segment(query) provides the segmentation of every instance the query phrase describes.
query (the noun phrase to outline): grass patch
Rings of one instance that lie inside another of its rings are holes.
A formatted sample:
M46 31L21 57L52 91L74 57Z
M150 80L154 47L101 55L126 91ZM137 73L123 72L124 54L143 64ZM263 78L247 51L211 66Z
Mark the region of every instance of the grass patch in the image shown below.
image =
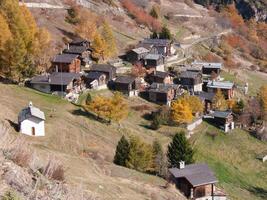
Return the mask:
M237 129L230 134L226 134L219 132L218 136L214 140L205 133L208 131L214 131L214 127L204 122L200 130L191 138L196 152L196 160L199 162L206 162L214 171L219 181L219 185L224 189L231 199L242 200L263 200L267 186L267 165L257 160L256 154L267 148L267 143L262 142L254 138L244 131ZM263 192L261 195L257 195L255 188Z

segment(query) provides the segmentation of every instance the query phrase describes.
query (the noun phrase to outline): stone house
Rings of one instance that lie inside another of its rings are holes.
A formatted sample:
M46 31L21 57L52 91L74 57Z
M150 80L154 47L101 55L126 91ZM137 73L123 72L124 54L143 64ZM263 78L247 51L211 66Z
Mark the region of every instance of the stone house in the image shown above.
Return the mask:
M115 90L123 93L124 94L128 95L130 97L134 96L138 96L139 90L141 86L141 82L138 78L131 76L118 76L113 83L114 89Z
M214 111L212 114L213 120L212 118L211 123L218 127L226 132L226 133L235 128L234 123L234 119L233 115L231 111Z
M173 75L169 74L171 73L159 71L155 71L150 74L148 74L146 78L147 80L150 84L155 83L172 84L173 84Z
M144 66L148 71L148 73L150 73L154 71L160 71L164 72L165 71L164 66L164 57L160 54L150 54L152 53L148 54L144 57L143 62Z
M85 70L85 72L97 72L104 73L106 76L106 80L109 81L114 80L116 77L116 72L117 68L112 65L108 64L94 64L89 70Z
M202 80L202 76L201 72L195 71L183 71L178 77L179 81L179 85L180 84L187 90L192 93L199 92L203 91L202 90L202 86L203 82Z
M106 74L102 72L90 71L89 72L84 75L83 74L83 79L85 84L87 88L96 89L103 89L107 88L107 84L108 82Z
M129 62L134 64L135 63L140 61L144 59L144 58L149 52L149 50L143 47L141 47L133 49L128 52L127 51L126 58L128 62L129 60Z

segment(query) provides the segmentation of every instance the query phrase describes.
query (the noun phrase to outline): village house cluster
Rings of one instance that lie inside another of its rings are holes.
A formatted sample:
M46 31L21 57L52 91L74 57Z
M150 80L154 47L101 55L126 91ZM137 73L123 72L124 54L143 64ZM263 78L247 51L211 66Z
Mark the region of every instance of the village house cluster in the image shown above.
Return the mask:
M178 45L167 39L145 39L137 44L136 47L127 51L123 57L124 61L132 64L133 68L139 66L145 73L133 75L131 72L122 73L118 73L118 68L110 64L94 64L91 58L92 49L90 41L80 39L76 39L68 44L61 54L56 55L52 61L52 66L48 73L33 77L30 82L31 87L42 92L57 94L63 96L72 101L76 101L81 93L85 90L92 89L100 90L101 89L109 89L120 92L130 97L135 96L139 96L157 104L170 106L172 101L176 100L186 92L199 97L203 103L205 108L204 112L211 121L226 132L234 128L233 117L231 111L214 111L212 104L214 96L219 89L222 92L226 100L234 98L234 83L222 80L221 73L223 67L222 63L194 62L183 68L183 71L173 72L166 69L166 63L176 56L177 47Z
M89 41L78 39L68 44L66 49L65 49L53 59L51 68L47 73L33 77L29 83L30 87L45 93L50 93L62 96L71 101L76 101L81 93L86 90L95 90L108 89L121 92L129 97L138 96L160 105L166 105L171 106L172 102L180 97L185 93L199 97L204 106L204 113L206 118L226 132L234 128L233 116L231 111L220 111L214 110L212 102L217 91L220 90L226 100L234 98L234 83L222 80L221 73L223 67L221 63L216 63L194 62L183 68L183 71L172 71L166 69L166 62L174 56L176 52L174 45L171 40L161 39L145 39L137 44L136 48L129 50L123 57L124 61L132 64L133 68L136 67L143 72L139 74L134 74L131 72L121 74L117 72L118 68L110 64L94 64L91 58L92 49ZM169 169L170 179L176 186L187 198L196 200L211 199L225 200L226 196L215 185L218 181L212 172L206 164L191 164L187 165L181 160L179 168L173 168ZM29 105L20 112L18 119L20 130L23 134L34 136L45 136L45 116L43 112L37 108L30 102Z

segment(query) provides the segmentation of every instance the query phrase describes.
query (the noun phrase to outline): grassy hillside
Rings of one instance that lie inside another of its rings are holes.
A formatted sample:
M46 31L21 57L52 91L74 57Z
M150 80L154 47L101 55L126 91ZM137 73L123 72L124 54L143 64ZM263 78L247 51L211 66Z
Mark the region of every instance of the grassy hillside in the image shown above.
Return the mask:
M76 185L80 185L86 190L94 193L102 199L108 200L119 199L150 199L154 196L158 196L159 200L175 199L180 200L184 199L178 191L172 188L164 189L166 181L160 178L144 174L112 164L113 157L117 142L122 134L128 135L131 134L138 135L148 142L153 142L154 138L159 138L164 143L168 142L169 138L160 133L151 131L142 126L149 123L141 117L142 113L131 110L127 121L122 122L120 126L116 124L110 125L101 124L93 119L88 118L79 108L57 97L40 93L30 89L17 86L0 84L0 93L3 95L0 99L0 121L10 121L16 124L18 112L32 101L34 105L38 107L45 112L46 118L46 136L42 138L35 138L22 136L31 144L38 155L44 160L51 156L56 156L59 160L63 162L66 172L66 182ZM136 97L131 103L131 105L140 105L144 101ZM11 132L15 137L19 134L11 127ZM103 91L104 95L109 95L109 91Z
M196 158L198 161L207 162L215 172L220 182L220 186L224 188L226 192L230 195L231 199L240 200L262 200L267 198L267 163L263 163L256 159L256 155L267 149L267 143L262 142L252 137L248 133L238 129L229 134L224 134L208 124L204 123L198 133L193 136L192 141L196 150ZM206 134L208 132L217 132L218 136L214 140Z

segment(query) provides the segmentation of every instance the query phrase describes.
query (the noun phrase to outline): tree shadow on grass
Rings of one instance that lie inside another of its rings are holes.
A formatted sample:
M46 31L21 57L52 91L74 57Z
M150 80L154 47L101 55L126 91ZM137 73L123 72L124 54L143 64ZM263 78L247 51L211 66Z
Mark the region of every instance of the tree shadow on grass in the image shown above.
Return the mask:
M70 111L70 113L77 116L81 116L86 117L93 120L106 124L111 124L106 120L101 118L92 113L84 111L85 110L79 109L74 110Z
M265 189L260 187L256 187L252 186L254 187L249 188L248 191L254 194L254 195L259 197L263 199L267 199L267 189Z

